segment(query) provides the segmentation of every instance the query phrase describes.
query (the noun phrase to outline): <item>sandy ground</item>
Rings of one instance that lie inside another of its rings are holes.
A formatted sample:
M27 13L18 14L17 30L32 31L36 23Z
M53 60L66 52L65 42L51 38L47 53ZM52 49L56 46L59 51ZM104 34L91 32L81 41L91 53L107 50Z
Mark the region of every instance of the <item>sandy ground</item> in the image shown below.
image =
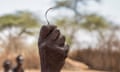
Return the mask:
M68 58L66 59L66 63L68 63L70 68L68 69L62 69L62 71L60 72L107 72L105 71L101 71L88 69L90 68L85 64L84 63L75 61ZM25 72L40 72L40 70L25 70ZM0 71L0 72L4 72L2 71Z
M92 70L63 70L60 72L104 72L106 71L102 71ZM27 72L40 72L40 70L30 70L28 71L24 71Z
M104 72L106 71L102 71L90 70L63 70L60 72ZM40 72L40 70L25 70L25 72ZM4 72L2 71L0 71L0 72Z
M73 70L64 70L64 69L60 72L106 72L104 71L93 70L89 69L89 68L86 64L72 60L68 58L66 59L66 63L69 63L72 69ZM30 71L25 71L28 72L40 72L40 70L28 70Z

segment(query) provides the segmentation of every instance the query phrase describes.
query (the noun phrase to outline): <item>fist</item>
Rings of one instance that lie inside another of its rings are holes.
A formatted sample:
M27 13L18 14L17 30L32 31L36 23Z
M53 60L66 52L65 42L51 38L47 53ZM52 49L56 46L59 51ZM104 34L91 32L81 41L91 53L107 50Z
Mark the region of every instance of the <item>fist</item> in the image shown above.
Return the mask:
M42 29L41 27L38 43L39 51L41 62L41 68L42 72L59 72L63 66L65 62L65 58L67 57L68 49L69 51L69 46L67 45L65 45L65 37L62 35L61 34L59 29L57 29L57 27L53 25L44 25L43 27L42 25Z

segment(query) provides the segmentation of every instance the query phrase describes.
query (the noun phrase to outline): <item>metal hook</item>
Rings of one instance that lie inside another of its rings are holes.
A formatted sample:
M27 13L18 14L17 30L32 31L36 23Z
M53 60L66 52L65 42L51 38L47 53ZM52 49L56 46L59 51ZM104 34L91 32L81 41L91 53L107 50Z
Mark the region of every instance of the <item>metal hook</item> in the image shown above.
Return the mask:
M47 10L45 13L45 17L48 25L50 25L50 21L49 23L47 15L50 10L55 8L56 7L52 7L48 9Z

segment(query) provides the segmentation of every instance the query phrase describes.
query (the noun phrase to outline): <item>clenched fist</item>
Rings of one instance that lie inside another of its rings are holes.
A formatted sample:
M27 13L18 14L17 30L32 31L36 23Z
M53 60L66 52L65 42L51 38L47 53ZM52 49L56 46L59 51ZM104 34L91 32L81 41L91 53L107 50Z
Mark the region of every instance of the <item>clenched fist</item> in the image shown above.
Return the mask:
M68 49L69 51L69 46L67 45L65 45L65 37L62 35L61 34L59 30L58 30L56 26L52 25L44 25L43 27L42 25L42 29L41 27L38 43L39 51L41 63L41 72L60 72L60 71L63 66L65 62L65 58L67 57Z

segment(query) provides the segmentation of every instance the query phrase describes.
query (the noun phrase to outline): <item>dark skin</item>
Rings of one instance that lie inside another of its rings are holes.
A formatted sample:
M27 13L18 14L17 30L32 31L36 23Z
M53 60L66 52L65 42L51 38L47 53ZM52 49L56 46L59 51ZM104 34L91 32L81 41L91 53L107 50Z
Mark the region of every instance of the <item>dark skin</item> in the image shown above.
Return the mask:
M20 65L16 65L18 66L14 68L13 71L14 72L24 72L24 70L21 64L18 64Z
M23 61L24 61L22 56L20 54L16 59L17 65L13 70L13 72L24 72L23 65Z
M43 27L42 25L42 29L41 27L38 43L39 50L41 65L41 72L60 72L60 71L62 68L65 62L65 58L66 59L69 48L69 46L67 45L65 45L65 37L62 35L61 34L59 30L58 28L57 30L57 27L53 25L44 25Z
M7 60L3 63L4 72L9 72L11 68L11 61Z

